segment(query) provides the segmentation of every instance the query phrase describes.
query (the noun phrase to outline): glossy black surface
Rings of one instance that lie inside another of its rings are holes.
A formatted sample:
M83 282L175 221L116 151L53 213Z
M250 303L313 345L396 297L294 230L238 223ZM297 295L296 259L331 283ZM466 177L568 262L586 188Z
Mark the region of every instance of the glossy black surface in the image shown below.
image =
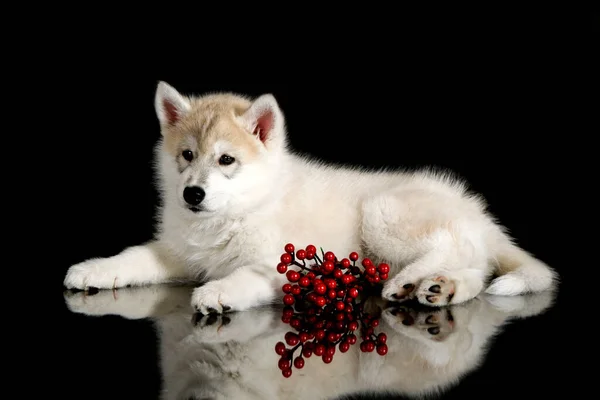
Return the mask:
M558 343L567 339L560 331L564 325L560 307L553 292L514 297L481 296L465 304L437 309L410 304L399 305L381 302L376 296L365 301L365 309L380 321L374 334L384 332L387 336L388 354L381 356L375 352L360 353L359 341L345 354L337 350L332 363L326 364L313 353L301 370L294 368L291 378L284 378L278 368L275 344L284 340L286 332L295 330L281 321L282 307L268 307L220 316L203 316L193 313L189 303L191 288L161 285L142 288L65 293L66 321L70 329L68 354L90 354L73 363L68 374L71 388L94 398L171 398L175 399L210 398L216 393L232 398L405 398L407 394L427 388L434 391L434 398L478 398L482 396L496 398L552 395L559 375L561 356ZM306 397L307 390L315 390L316 397ZM161 389L170 395L159 397Z

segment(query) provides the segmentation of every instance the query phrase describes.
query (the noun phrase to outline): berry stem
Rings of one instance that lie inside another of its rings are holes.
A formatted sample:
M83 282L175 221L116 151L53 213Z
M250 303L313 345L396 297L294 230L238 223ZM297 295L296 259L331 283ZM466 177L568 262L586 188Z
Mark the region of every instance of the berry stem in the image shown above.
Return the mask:
M303 265L294 260L293 262L292 260L292 264L299 267L303 270L314 272L318 272L317 271L310 268L306 267L306 264Z

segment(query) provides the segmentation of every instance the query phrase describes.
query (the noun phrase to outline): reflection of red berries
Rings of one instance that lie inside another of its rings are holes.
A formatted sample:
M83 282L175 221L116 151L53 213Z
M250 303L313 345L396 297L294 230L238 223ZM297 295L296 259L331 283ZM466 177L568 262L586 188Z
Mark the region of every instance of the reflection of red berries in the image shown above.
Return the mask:
M281 356L285 354L287 350L285 344L282 342L277 342L275 348L276 353Z
M380 344L379 346L378 344L376 349L378 354L382 356L388 353L388 348L386 344Z
M297 357L294 361L294 367L298 369L302 369L303 368L305 363L303 358L301 357Z

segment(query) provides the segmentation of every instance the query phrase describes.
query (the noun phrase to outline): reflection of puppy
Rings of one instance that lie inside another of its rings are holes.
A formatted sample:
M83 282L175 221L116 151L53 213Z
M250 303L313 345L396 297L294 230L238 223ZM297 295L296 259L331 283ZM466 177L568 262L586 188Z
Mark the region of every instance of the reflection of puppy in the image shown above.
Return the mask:
M357 343L346 354L337 351L331 363L326 364L317 356L306 359L303 370L294 369L291 378L283 378L277 366L278 357L273 349L291 327L281 321L281 308L261 308L218 315L194 315L189 304L190 288L173 288L159 286L105 291L89 296L82 292L67 296L66 301L70 311L91 315L111 314L122 315L126 318L153 318L156 323L160 341L160 358L163 381L162 399L318 399L378 391L408 395L439 393L455 384L483 360L489 342L510 318L523 318L541 313L551 305L553 294L549 292L526 296L508 297L481 296L469 302L440 309L420 306L416 303L386 304L379 298L364 305L370 311L381 315L380 324L376 331L387 333L388 354L382 357L374 353L361 353Z

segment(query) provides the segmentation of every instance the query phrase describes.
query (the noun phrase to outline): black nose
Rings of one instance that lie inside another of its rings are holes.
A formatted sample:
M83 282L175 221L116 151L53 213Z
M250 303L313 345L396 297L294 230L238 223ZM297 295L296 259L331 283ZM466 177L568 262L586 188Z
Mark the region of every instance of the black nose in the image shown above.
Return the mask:
M184 199L188 204L196 206L201 203L205 196L205 191L201 187L195 186L185 187L183 194Z

